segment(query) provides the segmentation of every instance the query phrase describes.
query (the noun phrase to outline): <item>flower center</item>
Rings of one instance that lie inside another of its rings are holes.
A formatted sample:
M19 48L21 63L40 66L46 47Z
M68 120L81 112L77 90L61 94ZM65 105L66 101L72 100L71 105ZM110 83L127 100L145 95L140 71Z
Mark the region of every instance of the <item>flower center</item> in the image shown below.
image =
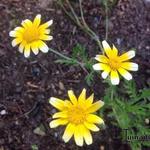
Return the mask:
M86 113L84 109L78 106L76 106L72 108L68 111L68 118L70 122L75 124L79 124L84 122L86 118Z
M23 35L23 39L27 42L29 42L29 43L39 39L39 32L38 28L34 27L30 27L26 29L25 30Z
M110 59L109 62L109 66L110 66L112 70L116 70L120 68L121 64L121 63L117 58L115 59Z

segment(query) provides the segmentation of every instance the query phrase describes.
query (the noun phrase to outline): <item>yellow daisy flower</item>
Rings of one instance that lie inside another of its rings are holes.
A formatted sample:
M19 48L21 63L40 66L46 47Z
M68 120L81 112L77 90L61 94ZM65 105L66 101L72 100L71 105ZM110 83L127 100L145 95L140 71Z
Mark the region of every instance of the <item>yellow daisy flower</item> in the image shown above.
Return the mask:
M68 95L70 100L63 100L53 97L51 97L49 103L59 110L60 111L56 113L52 116L54 120L50 122L50 127L53 128L57 127L61 125L66 125L66 128L62 137L65 142L68 142L74 134L74 137L75 141L78 146L83 146L84 141L85 139L85 143L88 145L92 144L92 136L90 131L96 132L100 130L99 129L95 124L100 124L104 123L102 119L93 113L95 112L104 105L104 102L100 101L100 100L94 103L93 102L94 95L93 94L89 97L86 100L86 89L83 89L79 97L78 98L75 96L73 91L71 90L68 91Z
M50 29L46 29L53 24L53 20L51 20L45 23L40 25L41 21L41 16L39 13L35 18L33 22L28 19L22 21L21 25L22 25L21 27L17 27L12 31L10 31L9 35L15 38L12 42L12 46L14 47L19 44L19 51L24 54L25 57L29 57L30 55L31 49L36 56L39 52L39 50L40 50L45 53L47 53L49 49L47 45L42 41L48 41L53 39L53 37L49 35L50 31Z
M93 69L96 70L103 70L102 74L102 78L106 79L109 74L110 74L111 83L114 85L118 85L119 83L119 72L126 80L130 80L132 79L132 75L126 70L135 71L139 70L138 69L138 64L131 62L129 62L127 61L135 56L135 51L132 50L125 53L119 56L118 53L118 49L113 45L112 49L106 41L103 41L102 43L104 50L106 54L106 56L104 55L96 55L95 59L100 62L94 65L93 64Z

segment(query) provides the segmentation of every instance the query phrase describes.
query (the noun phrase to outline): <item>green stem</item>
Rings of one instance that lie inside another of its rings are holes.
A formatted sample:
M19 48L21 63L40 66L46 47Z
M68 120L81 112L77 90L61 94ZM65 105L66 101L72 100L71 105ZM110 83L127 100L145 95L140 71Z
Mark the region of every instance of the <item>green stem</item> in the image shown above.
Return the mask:
M59 0L58 3L62 8L64 11L71 19L72 20L76 23L74 24L77 24L81 29L82 30L86 33L93 39L96 41L99 47L103 54L103 48L101 42L99 38L93 30L91 29L90 28L87 24L84 18L82 6L82 0L79 0L79 4L81 16L82 22L79 20L79 18L75 12L72 6L69 1L70 0L66 0L67 3L71 11L72 15L68 12L64 6L63 2L61 1L63 0Z
M73 60L71 58L66 56L62 54L57 51L53 50L54 49L49 48L49 52L50 51L63 58L67 60Z
M105 12L106 16L105 21L105 26L106 30L105 35L105 40L109 39L108 38L108 31L109 27L108 22L109 24L108 11L108 0L106 0L105 3Z
M111 102L113 99L113 95L114 93L113 88L111 88Z
M67 60L74 61L76 62L74 63L77 63L88 75L89 73L84 66L85 65L77 60L75 60L69 57L62 54L55 50L51 48L49 48L49 52L50 51L59 56Z

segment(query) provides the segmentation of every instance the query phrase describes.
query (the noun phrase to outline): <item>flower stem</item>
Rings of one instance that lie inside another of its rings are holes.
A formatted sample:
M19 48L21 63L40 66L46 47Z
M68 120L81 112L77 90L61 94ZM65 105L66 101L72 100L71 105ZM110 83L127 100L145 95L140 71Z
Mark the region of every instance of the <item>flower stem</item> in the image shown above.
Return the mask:
M74 61L75 61L75 63L79 65L88 75L89 73L85 67L84 68L84 63L80 62L77 60L75 60L69 57L62 54L55 50L51 48L49 48L49 52L50 51L59 56L67 60Z

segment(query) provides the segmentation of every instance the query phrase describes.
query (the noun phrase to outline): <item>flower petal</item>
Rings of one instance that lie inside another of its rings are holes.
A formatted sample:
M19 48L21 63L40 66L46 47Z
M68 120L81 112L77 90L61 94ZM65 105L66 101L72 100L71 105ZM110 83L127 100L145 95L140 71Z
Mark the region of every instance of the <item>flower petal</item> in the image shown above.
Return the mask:
M113 53L113 52L111 48L107 42L108 41L103 40L105 41L102 41L102 44L105 52L108 57L111 58L111 57Z
M73 135L75 131L76 127L74 124L70 123L69 123L66 128L64 132L63 137L62 137L65 143L69 141Z
M94 94L90 94L92 95L88 97L85 102L86 108L90 107L92 105L94 97Z
M20 33L22 33L26 30L22 27L17 27L13 30Z
M25 47L24 51L24 55L27 59L30 55L30 44L27 44Z
M25 43L24 41L20 43L19 48L19 52L22 53L23 53L24 47L25 49L26 41Z
M22 35L22 34L16 31L10 31L9 34L10 37L18 37Z
M100 100L96 102L91 105L92 106L88 108L87 111L88 113L92 113L97 111L99 109L104 105L104 102Z
M41 15L39 13L35 18L33 22L33 24L36 28L37 27L40 25L41 21Z
M119 83L119 76L117 71L111 71L110 77L111 79L111 83L114 85L118 85Z
M46 34L50 34L50 29L45 29L43 33Z
M66 103L62 100L54 97L52 97L49 99L49 103L56 108L60 110L64 110L64 106L65 108L64 103Z
M39 26L39 30L42 30L47 28L53 24L53 20L51 20Z
M125 61L130 59L134 57L135 55L135 51L131 50L132 51L129 51L123 54L119 57L120 61Z
M86 89L83 89L78 99L79 104L83 104L83 103L86 99Z
M100 63L96 63L98 64L93 65L93 69L96 70L109 70L111 68L106 64Z
M103 79L106 79L109 74L111 70L110 67L106 67L104 71L103 71L101 75Z
M92 144L93 141L92 136L89 130L83 125L81 126L82 130L84 139L86 144L88 145Z
M49 125L51 129L52 128L55 128L61 125L65 125L69 122L68 121L67 119L57 119L52 121L51 121Z
M87 122L84 122L84 124L86 127L87 128L92 131L95 132L99 131L99 129L95 124Z
M21 22L23 23L21 23L24 28L27 28L32 26L33 25L31 21L28 19L25 20Z
M22 40L21 38L15 38L12 42L12 46L14 47L23 41Z
M106 56L102 55L96 55L95 59L100 62L104 63L108 63L108 58Z
M53 119L56 118L67 118L68 116L66 111L63 111L55 113L52 117Z
M69 99L70 99L72 103L76 105L77 103L77 99L73 91L71 90L69 90L68 93Z
M75 129L74 137L75 141L78 146L83 146L83 136L82 129L82 125L77 125Z
M38 47L43 53L47 53L49 49L48 47L43 41L39 40L38 43Z
M127 80L131 80L132 79L132 75L126 70L122 68L119 68L118 70L121 75Z
M133 71L137 71L138 69L138 64L130 62L123 62L121 65L122 68Z
M42 40L44 40L49 41L53 39L53 36L43 35L41 35L39 39Z
M37 42L33 42L31 45L31 48L34 54L37 55L39 53L38 44Z
M92 114L89 114L86 119L87 119L88 122L91 123L103 124L104 122L101 118L96 115Z
M113 53L116 57L118 54L118 50L115 46L114 44L112 49L113 51Z

